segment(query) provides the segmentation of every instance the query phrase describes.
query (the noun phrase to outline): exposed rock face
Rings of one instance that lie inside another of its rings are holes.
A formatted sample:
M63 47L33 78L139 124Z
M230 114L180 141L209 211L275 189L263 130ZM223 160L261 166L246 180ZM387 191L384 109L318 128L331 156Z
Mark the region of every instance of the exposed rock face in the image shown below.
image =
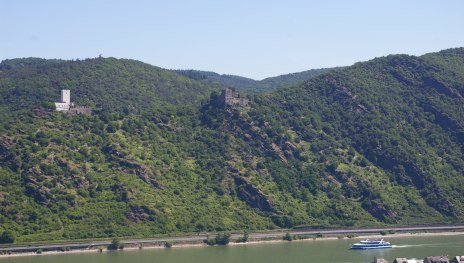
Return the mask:
M155 178L153 171L148 167L144 165L140 164L133 160L129 159L122 154L114 145L110 145L106 147L105 151L111 155L113 159L119 163L120 167L115 168L125 173L137 175L141 179L145 182L151 184L153 187L162 189L164 188Z
M5 135L0 135L0 160L5 161L4 159L10 154L9 151L12 147L14 144L14 140Z
M150 220L150 215L154 213L148 209L149 208L138 206L131 206L130 208L131 210L127 212L126 212L125 216L126 214L127 219L133 222L145 222Z
M456 120L441 111L435 107L431 105L426 103L423 103L419 105L426 111L432 113L435 117L435 122L439 125L444 129L450 131L456 137L459 142L464 143L464 127Z
M26 193L31 196L39 203L43 204L47 204L49 203L51 198L50 191L49 189L43 186L34 178L38 176L35 172L31 171L27 174L27 175L25 179L26 187Z
M261 191L246 180L246 179L239 177L234 177L238 190L238 196L248 204L252 207L264 212L278 212L273 205L272 200L268 197Z
M84 190L89 188L90 183L84 174L81 167L69 160L58 158L52 158L49 156L40 163L41 164L30 168L23 172L24 181L27 194L33 197L38 203L48 205L53 205L55 201L66 199L67 203L72 205L76 204L75 195L69 189L75 188Z
M378 219L384 221L388 218L391 220L395 220L397 218L397 214L381 203L375 200L365 203L362 204L363 208L367 211L373 216Z

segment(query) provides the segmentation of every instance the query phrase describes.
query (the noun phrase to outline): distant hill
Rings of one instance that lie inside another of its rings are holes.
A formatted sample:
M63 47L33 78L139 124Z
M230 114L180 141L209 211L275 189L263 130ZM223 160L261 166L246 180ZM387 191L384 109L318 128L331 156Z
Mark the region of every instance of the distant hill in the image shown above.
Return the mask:
M287 87L296 86L302 84L302 83L320 75L332 71L338 68L324 68L322 69L313 69L305 71L294 73L287 74L273 77L266 78L260 81L255 85L253 89L261 92L268 91L272 91L280 88Z
M239 90L250 90L258 81L252 79L239 76L223 74L222 75L214 72L194 70L172 70L174 72L187 77L201 82L210 83L216 83L223 87L231 87L235 88Z
M198 105L207 100L212 90L220 90L218 85L206 85L163 69L134 60L107 58L99 58L73 61L55 60L49 60L33 58L5 60L0 64L0 105L9 107L8 113L23 110L30 111L31 107L37 107L52 103L58 99L61 89L71 89L74 102L98 108L129 112L136 112L142 110L149 110L166 104L173 105L189 105L194 104Z
M0 66L0 231L12 230L19 241L55 240L121 236L145 236L186 232L289 228L304 225L318 227L464 223L464 212L464 47L418 56L390 55L324 73L301 83L254 95L251 107L239 108L219 106L220 83L202 81L201 77L190 77L132 60L100 58L77 61L22 59L3 61ZM57 99L61 88L71 88L71 100L96 108L92 116L72 116L53 111L51 103Z
M259 93L264 92L270 92L283 87L295 86L304 82L305 81L324 73L329 72L337 68L328 68L324 69L315 69L272 77L267 78L260 81L233 75L220 74L212 72L193 70L173 70L177 73L192 79L208 83L216 83L223 87L232 87L242 91L255 92Z

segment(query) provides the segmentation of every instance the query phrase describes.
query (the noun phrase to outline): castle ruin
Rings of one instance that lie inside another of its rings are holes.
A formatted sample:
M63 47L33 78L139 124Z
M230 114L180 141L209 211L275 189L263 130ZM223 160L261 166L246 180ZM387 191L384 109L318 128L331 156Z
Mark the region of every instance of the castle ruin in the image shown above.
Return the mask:
M230 88L226 88L226 89L222 91L220 95L217 99L217 104L224 107L230 106L233 107L248 107L250 106L252 101L244 96L240 95L240 93L234 89Z

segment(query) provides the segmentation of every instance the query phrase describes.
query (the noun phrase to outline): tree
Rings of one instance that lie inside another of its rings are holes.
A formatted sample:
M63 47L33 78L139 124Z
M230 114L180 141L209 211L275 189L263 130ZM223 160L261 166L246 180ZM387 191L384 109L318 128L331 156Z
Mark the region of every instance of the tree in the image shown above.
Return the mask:
M231 234L229 233L222 233L224 234L219 233L219 235L218 233L215 239L216 239L216 244L219 245L227 245L230 241Z
M170 248L174 245L173 244L172 242L166 241L164 244L164 245L166 248Z
M246 243L248 240L249 236L248 231L244 231L243 237L242 237L236 240L238 241L235 242L240 243Z
M0 236L0 243L3 244L10 243L14 243L16 236L14 232L10 230L5 230Z
M291 234L287 232L285 236L284 235L283 240L292 241L293 239L294 238L290 235Z
M229 233L222 233L224 234L218 233L214 239L213 238L209 238L209 235L203 242L211 246L218 245L227 245L230 241L231 234Z
M122 249L123 247L123 245L121 245L120 240L118 238L114 238L111 243L108 247L109 250L113 250Z

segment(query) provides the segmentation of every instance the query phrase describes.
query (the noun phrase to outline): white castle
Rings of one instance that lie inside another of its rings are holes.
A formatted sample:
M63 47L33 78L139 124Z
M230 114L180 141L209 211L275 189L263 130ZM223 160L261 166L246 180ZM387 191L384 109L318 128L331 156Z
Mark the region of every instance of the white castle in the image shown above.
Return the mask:
M61 111L71 115L76 115L85 114L89 115L92 114L92 108L88 106L77 106L72 103L70 99L70 90L61 90L61 101L59 102L55 102L56 111Z
M70 90L61 90L61 101L59 102L55 102L56 110L59 111L68 111L72 105L70 99Z

